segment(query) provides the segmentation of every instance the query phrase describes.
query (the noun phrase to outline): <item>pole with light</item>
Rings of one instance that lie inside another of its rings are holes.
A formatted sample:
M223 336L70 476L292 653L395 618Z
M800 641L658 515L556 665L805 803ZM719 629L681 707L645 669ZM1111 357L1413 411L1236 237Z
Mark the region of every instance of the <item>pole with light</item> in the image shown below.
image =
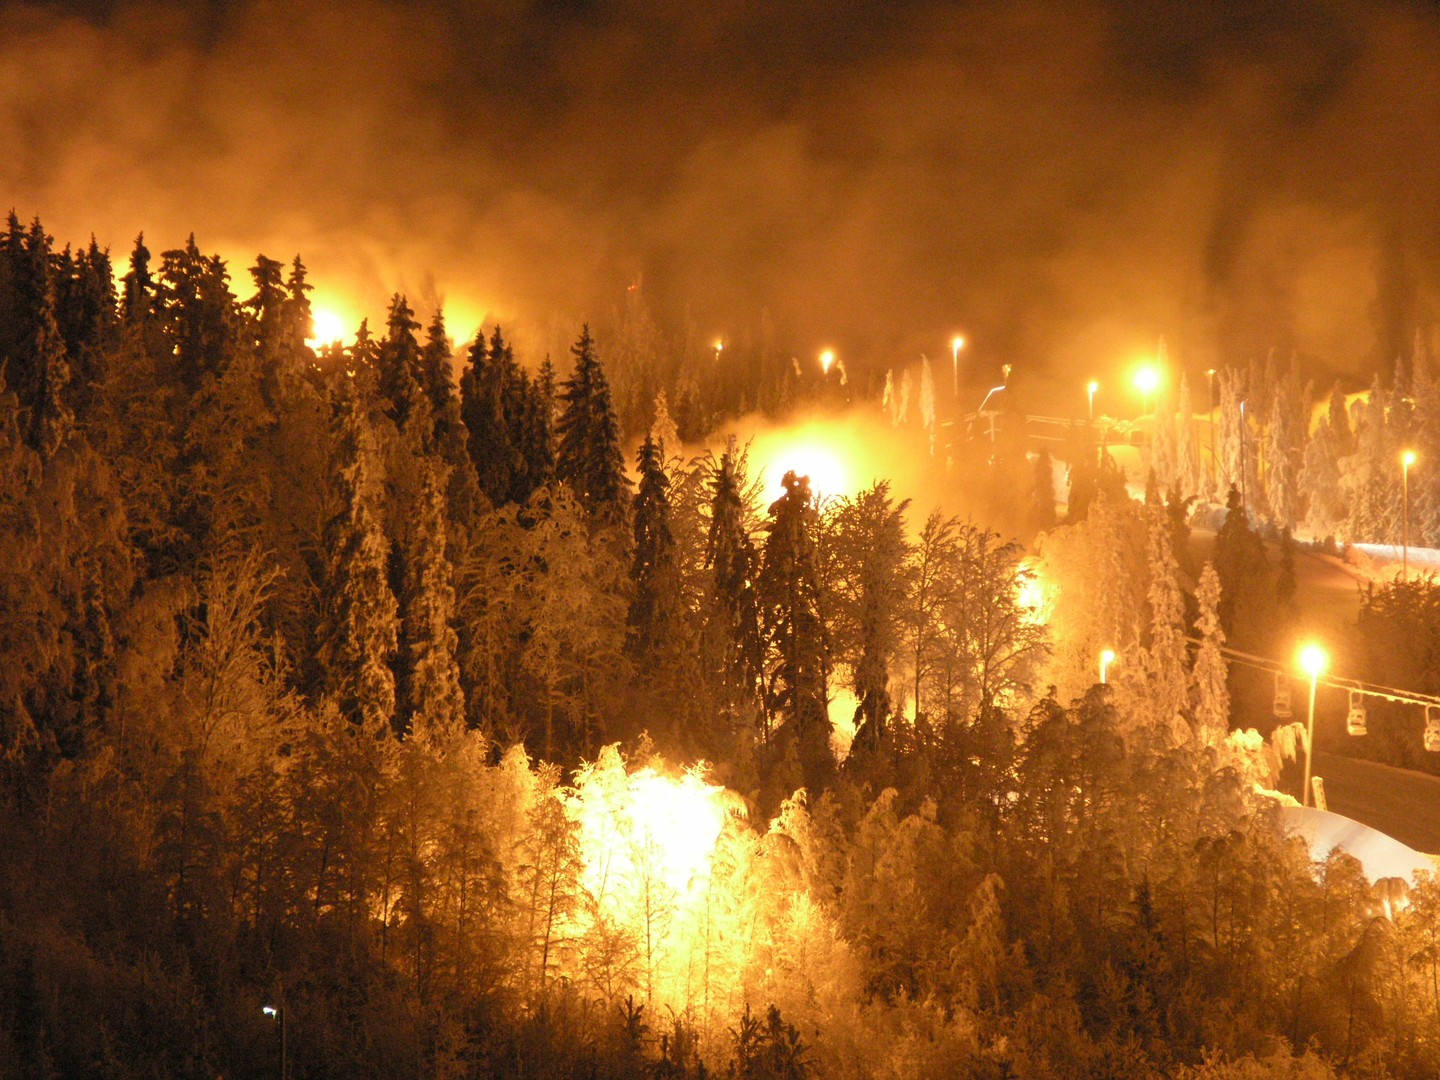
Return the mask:
M952 388L953 396L958 399L958 353L965 347L966 341L964 335L956 335L952 340Z
M1113 649L1107 648L1101 651L1099 658L1099 680L1102 685L1108 684L1108 670L1110 666L1116 660L1116 654Z
M1409 514L1408 474L1411 467L1415 464L1417 457L1415 451L1406 449L1401 455L1402 469L1402 481L1403 493L1402 497L1403 515L1402 558L1402 577L1408 581Z
M285 1014L284 1008L268 1005L262 1006L262 1012L267 1016L278 1021L280 1027L281 1041L280 1080L285 1080L288 1074L287 1065L287 1038Z
M1307 729L1305 751L1304 788L1302 794L1302 806L1309 806L1311 802L1312 767L1316 692L1318 677L1328 668L1329 658L1325 650L1318 644L1308 643L1299 652L1299 667L1309 678L1309 691Z
M1142 396L1142 416L1148 414L1150 396L1160 386L1161 374L1159 368L1152 364L1145 364L1136 370L1134 377L1134 385L1140 392Z
M1094 421L1094 406L1095 396L1099 387L1098 381L1092 380L1087 385L1088 402L1089 420L1092 425Z

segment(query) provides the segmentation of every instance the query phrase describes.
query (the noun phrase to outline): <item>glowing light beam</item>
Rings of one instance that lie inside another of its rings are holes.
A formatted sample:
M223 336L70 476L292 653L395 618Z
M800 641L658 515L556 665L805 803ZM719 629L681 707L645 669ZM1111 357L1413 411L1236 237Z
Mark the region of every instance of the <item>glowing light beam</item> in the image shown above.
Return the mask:
M334 308L312 307L311 315L313 336L306 339L306 344L315 349L345 341L351 335L350 322Z

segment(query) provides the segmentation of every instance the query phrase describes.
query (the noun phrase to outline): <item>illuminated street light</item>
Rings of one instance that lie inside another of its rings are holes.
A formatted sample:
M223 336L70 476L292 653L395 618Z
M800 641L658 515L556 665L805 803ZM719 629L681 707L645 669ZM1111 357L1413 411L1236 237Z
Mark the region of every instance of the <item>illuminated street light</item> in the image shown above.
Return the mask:
M952 367L953 395L958 399L958 353L965 347L966 341L964 335L956 335L952 340Z
M1316 643L1310 643L1303 646L1298 655L1299 667L1309 678L1309 699L1305 761L1304 788L1302 794L1302 806L1309 806L1311 801L1312 767L1316 689L1319 676L1329 667L1329 656L1325 649Z
M1402 561L1402 577L1408 581L1409 514L1408 475L1410 468L1418 461L1415 451L1407 449L1401 454L1403 495L1402 499L1403 513Z
M820 353L820 361L823 371L827 376L835 362L836 358L835 352L829 348Z
M719 339L717 338L713 346L714 353L717 360L719 359L724 347L723 339Z
M1136 370L1133 379L1134 385L1140 392L1142 396L1142 415L1149 413L1149 398L1159 387L1161 380L1161 371L1156 365L1146 363Z
M278 1019L280 1025L281 1045L280 1080L285 1080L288 1074L287 1061L287 1036L284 1009L269 1005L264 1005L262 1009L263 1014L272 1019Z
M1093 380L1088 383L1087 387L1089 410L1089 420L1093 425L1094 417L1094 404L1095 396L1099 388L1099 382Z
M1108 668L1116 660L1116 654L1113 649L1107 648L1100 653L1100 664L1099 668L1100 678L1100 684L1108 684Z

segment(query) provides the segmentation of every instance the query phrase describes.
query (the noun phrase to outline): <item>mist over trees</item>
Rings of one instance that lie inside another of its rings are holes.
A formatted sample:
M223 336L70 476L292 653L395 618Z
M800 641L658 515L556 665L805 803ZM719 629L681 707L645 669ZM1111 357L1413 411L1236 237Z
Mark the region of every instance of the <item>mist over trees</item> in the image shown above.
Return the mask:
M1297 374L1222 374L1219 476L1233 500L1210 565L1189 564L1187 510L1209 481L1188 422L1155 434L1152 498L1133 501L1104 448L1071 431L1069 501L1058 525L1053 473L1011 436L955 452L1006 529L936 510L921 521L888 482L830 500L792 471L767 504L744 445L686 459L682 442L750 410L855 393L762 352L727 376L676 361L633 309L612 364L587 326L562 362L517 357L499 326L455 347L438 310L422 322L404 295L393 296L382 327L314 351L305 264L261 258L242 276L190 240L155 257L140 237L122 267L94 242L76 252L12 216L0 243L0 1076L261 1077L309 1077L674 1076L1433 1076L1440 1067L1440 894L1428 880L1388 919L1355 861L1337 854L1319 866L1276 826L1277 759L1253 732L1234 732L1222 644L1264 651L1285 621L1286 577L1260 536L1319 514L1366 538L1393 528L1369 487L1402 439L1427 436L1435 382L1418 361L1403 392L1377 386L1352 423L1341 401L1312 432ZM1429 593L1400 586L1371 598L1361 619L1432 627ZM1094 665L1103 647L1124 655L1101 686Z

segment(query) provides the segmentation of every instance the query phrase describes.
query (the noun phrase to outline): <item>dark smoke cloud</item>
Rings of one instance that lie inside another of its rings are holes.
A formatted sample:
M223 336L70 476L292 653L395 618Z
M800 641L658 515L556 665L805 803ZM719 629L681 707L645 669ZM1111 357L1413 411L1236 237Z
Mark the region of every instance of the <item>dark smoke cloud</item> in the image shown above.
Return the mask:
M561 2L405 5L370 2L329 5L277 3L18 5L0 13L0 195L64 240L98 235L122 256L141 227L158 248L196 232L203 248L225 252L238 280L253 253L305 254L320 285L353 296L352 311L377 314L391 289L446 299L458 331L483 315L519 322L537 347L556 348L581 317L604 318L637 278L661 316L690 319L701 333L738 333L765 306L794 352L836 344L857 373L944 352L955 328L969 332L983 380L1004 361L1037 386L1112 377L1160 336L1191 369L1293 349L1317 366L1356 374L1383 365L1435 324L1440 255L1440 13L1426 4L1122 2L967 4L803 0L786 4Z

